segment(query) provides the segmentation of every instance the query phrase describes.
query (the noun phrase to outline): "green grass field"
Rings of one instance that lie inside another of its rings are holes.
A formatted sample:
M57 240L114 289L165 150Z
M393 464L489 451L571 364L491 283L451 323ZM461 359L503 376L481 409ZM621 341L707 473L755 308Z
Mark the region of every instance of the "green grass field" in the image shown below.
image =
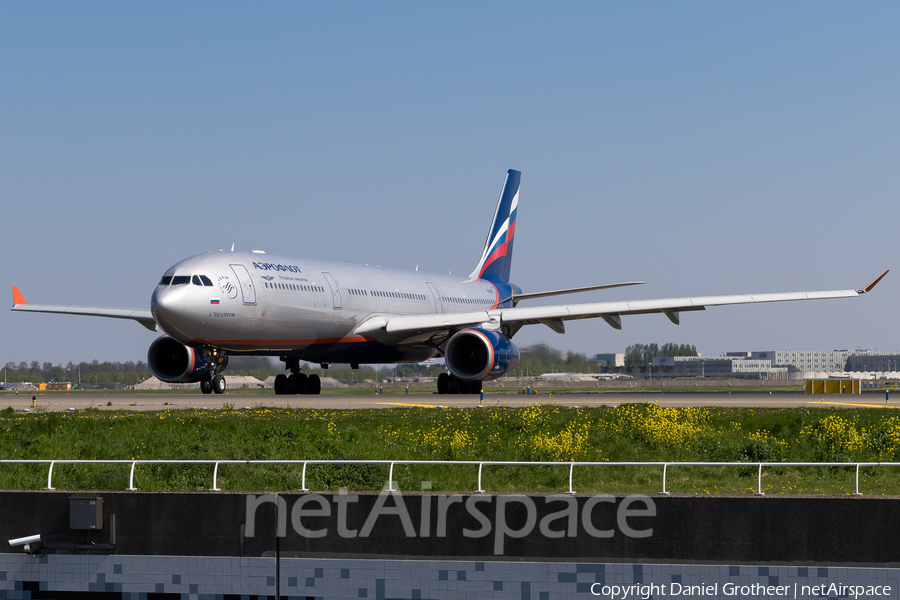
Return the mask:
M653 404L627 404L619 407L573 408L551 405L512 408L328 410L266 408L143 412L86 410L77 412L21 414L9 409L0 412L0 459L278 460L333 459L650 462L654 461L787 462L900 462L900 418L880 409L812 408L773 409L751 408L661 408ZM767 467L763 473L763 492L785 494L846 494L855 491L854 467ZM668 467L666 488L673 493L748 494L757 490L757 467ZM579 466L574 469L574 488L578 493L662 491L662 467ZM566 492L569 466L546 466L484 467L483 488L491 492ZM301 465L220 465L217 487L227 490L294 490L301 487ZM435 491L474 491L477 483L477 466L395 465L394 480L401 490L420 490L427 481ZM309 465L306 485L313 490L380 490L387 480L388 465ZM141 490L202 490L212 488L213 465L138 465L134 485ZM131 465L56 465L52 482L56 489L126 489ZM0 489L39 489L46 488L48 465L0 464ZM864 467L860 473L860 490L865 494L900 494L900 467Z

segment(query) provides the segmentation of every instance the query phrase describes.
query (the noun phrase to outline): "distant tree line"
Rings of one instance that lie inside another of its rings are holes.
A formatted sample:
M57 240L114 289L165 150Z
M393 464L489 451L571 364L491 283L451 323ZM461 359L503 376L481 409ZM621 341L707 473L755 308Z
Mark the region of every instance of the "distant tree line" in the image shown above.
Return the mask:
M94 361L53 365L49 362L6 362L4 380L11 383L26 382L38 383L71 382L85 388L102 387L132 386L152 377L148 366L144 361L115 362L92 360ZM575 352L562 352L543 343L520 348L520 360L518 366L507 374L511 377L537 376L551 372L596 373L604 369L597 360ZM304 365L304 373L315 373L342 381L381 381L389 377L409 378L434 377L446 370L443 364L402 364L378 370L368 364L354 370L347 365L333 364L326 370L314 364ZM625 354L625 367L648 366L656 356L698 356L695 345L667 343L660 346L654 343L629 345ZM249 375L261 380L285 371L282 363L269 357L231 357L226 373L230 375Z
M90 362L69 363L64 366L47 362L7 362L4 367L5 372L0 375L5 382L16 383L28 382L33 383L70 382L77 387L80 381L81 388L109 388L123 386L132 386L153 376L144 361L111 362L94 360ZM334 364L325 370L314 364L306 364L303 369L306 374L316 373L323 377L331 377L338 380L381 381L388 377L400 377L407 378L436 376L445 370L441 364L405 364L378 371L372 366L364 365L359 369L350 369L349 365ZM237 357L230 357L226 375L249 375L261 380L285 372L283 364L268 357Z
M573 352L562 352L544 343L540 343L521 348L519 364L516 368L509 372L508 376L515 377L538 376L545 373L598 373L601 364L596 360L588 357L584 354Z
M80 381L83 387L114 387L118 385L131 386L151 376L148 366L142 361L113 362L93 360L76 364L71 361L64 366L60 364L54 365L49 362L7 362L4 367L4 380L13 383L27 382L36 383L69 382L77 385Z
M324 369L318 364L303 363L302 369L305 374L317 374L321 377L329 377L341 381L383 381L387 378L405 378L436 377L439 373L447 371L441 364L409 364L387 365L384 369L376 370L372 365L363 365L358 369L352 369L346 364L331 364L328 369ZM285 372L283 364L268 357L231 357L226 373L230 375L248 375L264 380L270 376Z
M652 364L652 359L656 357L673 356L697 356L698 354L695 346L686 344L665 343L660 346L654 343L646 345L642 344L635 344L627 347L624 359L625 367L632 367L647 366Z

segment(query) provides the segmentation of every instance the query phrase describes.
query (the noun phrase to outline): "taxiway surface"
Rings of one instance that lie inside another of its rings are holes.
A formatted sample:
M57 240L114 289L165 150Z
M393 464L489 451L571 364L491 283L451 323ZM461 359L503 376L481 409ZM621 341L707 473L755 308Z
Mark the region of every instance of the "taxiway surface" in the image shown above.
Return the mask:
M770 392L762 391L725 393L719 392L693 393L663 392L643 393L503 394L485 393L483 403L478 395L451 395L390 393L380 394L324 394L316 396L277 396L270 389L253 394L235 393L222 395L178 394L158 394L83 392L51 394L30 392L15 394L5 393L0 396L0 408L8 406L16 410L33 409L51 411L81 410L87 408L106 410L157 410L195 408L220 409L227 405L236 408L261 406L295 408L340 409L345 410L414 407L427 408L493 406L520 407L535 404L552 404L571 407L615 406L625 403L653 402L661 406L685 407L691 406L762 407L789 408L816 405L828 406L892 408L900 407L900 398L886 400L884 393L855 395L809 395L793 392Z

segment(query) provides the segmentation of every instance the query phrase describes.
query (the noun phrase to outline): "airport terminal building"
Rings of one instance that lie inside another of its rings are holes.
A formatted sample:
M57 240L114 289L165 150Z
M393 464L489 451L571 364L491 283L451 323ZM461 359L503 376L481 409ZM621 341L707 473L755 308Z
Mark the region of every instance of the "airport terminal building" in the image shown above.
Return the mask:
M658 377L710 377L744 379L800 379L812 377L849 376L864 378L900 378L900 352L884 352L864 350L802 351L784 351L730 352L723 356L699 357L658 357L653 359L652 366L661 370L654 374Z

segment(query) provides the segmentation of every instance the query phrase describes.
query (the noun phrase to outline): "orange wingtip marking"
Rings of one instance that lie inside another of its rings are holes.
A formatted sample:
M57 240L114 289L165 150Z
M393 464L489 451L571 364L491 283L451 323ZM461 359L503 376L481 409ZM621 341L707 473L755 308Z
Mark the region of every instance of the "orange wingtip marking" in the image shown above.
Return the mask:
M15 285L12 288L13 293L14 305L22 305L27 304L24 298L19 289Z
M863 288L860 292L865 293L871 291L871 289L875 287L876 284L880 282L880 281L890 270L886 270L879 276L869 284Z

